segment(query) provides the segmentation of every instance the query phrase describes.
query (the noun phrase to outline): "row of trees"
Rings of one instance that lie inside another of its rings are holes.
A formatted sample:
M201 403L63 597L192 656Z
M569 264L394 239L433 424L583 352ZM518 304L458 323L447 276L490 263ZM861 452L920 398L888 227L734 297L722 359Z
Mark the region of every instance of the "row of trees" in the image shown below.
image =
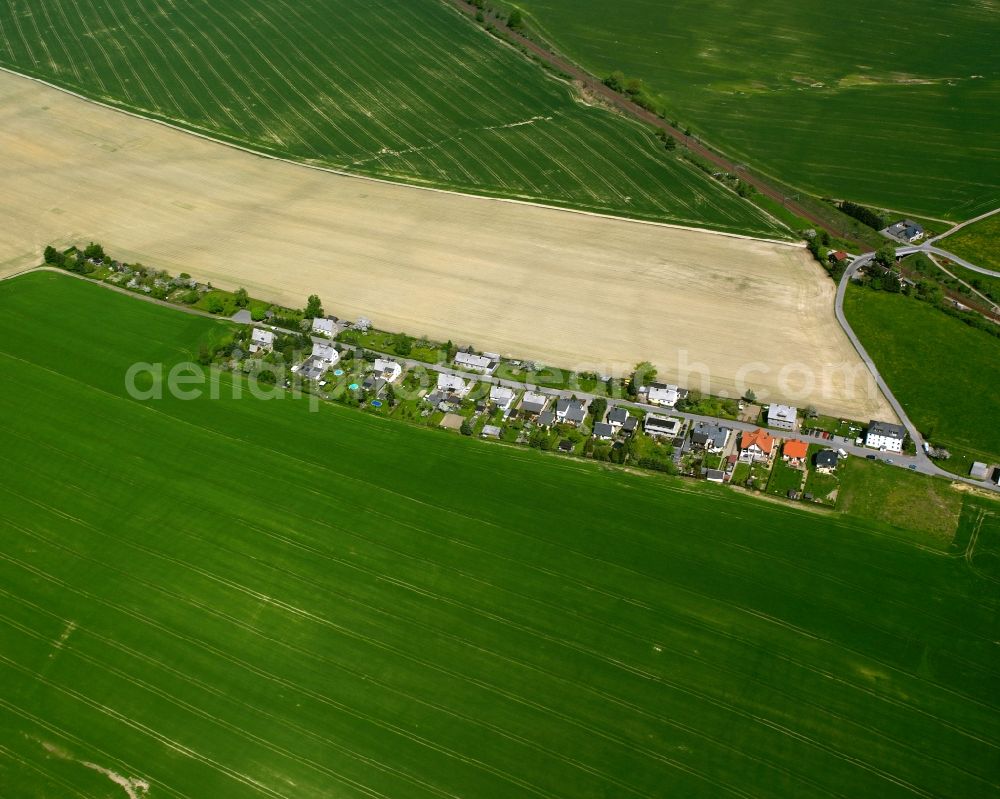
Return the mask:
M860 204L849 201L842 201L839 206L842 212L856 219L866 225L876 230L881 230L887 226L888 222L884 216L876 211Z

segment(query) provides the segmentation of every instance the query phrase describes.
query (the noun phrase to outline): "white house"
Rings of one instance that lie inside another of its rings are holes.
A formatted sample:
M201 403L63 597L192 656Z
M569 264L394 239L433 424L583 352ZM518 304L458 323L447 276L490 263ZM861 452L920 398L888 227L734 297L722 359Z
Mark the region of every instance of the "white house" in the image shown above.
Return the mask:
M647 400L649 403L671 408L675 406L680 396L679 390L678 386L668 384L652 383L647 389Z
M374 362L374 370L375 376L381 378L387 383L393 383L399 378L402 372L402 366L397 362L386 359L377 358Z
M511 406L515 397L515 393L512 389L501 386L492 386L490 390L489 399L496 407L503 411L507 411Z
M491 354L479 355L472 353L458 352L454 359L454 364L461 368L473 370L486 374L492 372L498 364L498 357L496 360Z
M442 392L453 393L463 398L470 389L470 384L458 376L443 373L439 373L437 381L437 391Z
M903 426L880 421L872 420L869 425L865 439L865 446L872 448L894 452L901 453L907 432Z
M312 359L325 363L329 367L335 365L340 359L339 353L333 345L323 342L314 342L312 352Z
M251 353L264 352L272 352L275 336L273 332L257 328L252 331L251 341L249 349Z
M796 425L797 417L797 408L792 406L777 404L770 404L767 416L767 426L771 428L786 430L794 430Z
M335 320L330 318L314 318L312 325L312 332L316 334L323 335L330 337L334 336L336 329Z

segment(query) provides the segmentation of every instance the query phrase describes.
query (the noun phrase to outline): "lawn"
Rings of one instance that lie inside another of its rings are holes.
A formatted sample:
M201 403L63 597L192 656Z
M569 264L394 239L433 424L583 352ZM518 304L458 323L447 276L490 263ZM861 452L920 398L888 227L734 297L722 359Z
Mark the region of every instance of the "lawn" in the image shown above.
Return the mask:
M0 6L0 64L111 104L259 151L394 181L769 237L790 235L760 210L666 150L647 127L581 101L570 87L438 0L202 0L165 4L152 0L67 3L56 0L13 0Z
M961 229L956 233L938 241L936 245L961 257L975 265L994 270L1000 271L1000 213L994 215ZM1000 296L994 299L1000 303ZM989 280L987 276L978 277ZM966 270L962 270L966 273L974 275Z
M853 456L837 470L841 481L837 509L853 517L880 520L906 530L907 534L920 533L930 545L946 547L953 538L962 508L962 496L950 488L947 482L909 471L900 467Z
M789 490L801 491L804 474L802 469L794 469L778 458L773 465L766 489L767 493L778 496L785 497Z
M1000 395L995 389L995 368L1000 352L1000 340L965 324L916 299L851 286L845 300L845 312L852 327L918 429L933 442L947 446L955 456L952 460L967 472L972 459L1000 460L1000 428L994 422L1000 412Z
M1000 70L994 46L1000 31L1000 11L990 3L932 4L916 8L902 0L891 0L876 7L859 0L833 4L819 0L779 3L732 3L719 0L655 3L627 0L610 6L599 0L517 0L531 29L601 77L617 70L641 79L669 117L734 157L816 196L842 198L933 217L968 218L1000 205Z
M181 361L228 327L57 274L36 274L0 283L0 449L4 478L0 485L0 784L8 797L123 796L122 784L147 797L406 797L411 799L661 797L987 796L1000 781L996 658L1000 599L963 558L944 558L892 527L769 503L720 487L650 476L414 427L332 404L233 396L225 377L218 398L138 400L125 395L123 375L133 362Z

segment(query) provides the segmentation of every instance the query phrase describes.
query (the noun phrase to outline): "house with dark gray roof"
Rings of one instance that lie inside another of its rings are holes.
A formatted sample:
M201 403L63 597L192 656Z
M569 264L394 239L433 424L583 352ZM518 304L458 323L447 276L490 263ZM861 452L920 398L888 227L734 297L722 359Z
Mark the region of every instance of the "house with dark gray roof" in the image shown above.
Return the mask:
M837 452L832 450L824 450L817 453L814 457L814 465L817 471L830 472L834 471L837 467L839 460L839 456Z
M906 436L906 429L901 425L875 420L871 420L865 438L865 446L872 448L894 452L901 454Z
M731 430L718 425L702 422L698 422L692 430L691 441L694 447L715 453L722 451L728 441Z
M599 422L594 424L592 436L600 440L611 440L614 435L614 430L610 424L603 422Z
M556 412L556 417L561 421L570 424L579 424L583 422L586 416L586 405L584 401L575 398L571 399L566 399L562 398L557 401Z

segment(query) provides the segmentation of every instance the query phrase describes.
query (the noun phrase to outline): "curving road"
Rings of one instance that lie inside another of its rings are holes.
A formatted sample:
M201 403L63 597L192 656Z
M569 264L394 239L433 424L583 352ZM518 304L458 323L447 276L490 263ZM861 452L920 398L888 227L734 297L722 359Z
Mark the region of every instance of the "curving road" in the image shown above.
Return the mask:
M876 383L912 439L917 446L917 452L912 461L916 466L916 471L927 474L964 482L974 486L1000 492L1000 487L988 481L981 481L966 477L959 476L938 467L925 453L922 446L924 442L919 431L907 415L901 403L897 400L872 359L856 336L847 319L843 309L843 303L850 280L861 268L869 264L875 256L874 251L858 256L845 271L838 285L835 304L835 312L838 322L872 375ZM922 247L903 247L896 250L897 255L912 254L912 252L922 251ZM986 270L988 274L1000 275Z

